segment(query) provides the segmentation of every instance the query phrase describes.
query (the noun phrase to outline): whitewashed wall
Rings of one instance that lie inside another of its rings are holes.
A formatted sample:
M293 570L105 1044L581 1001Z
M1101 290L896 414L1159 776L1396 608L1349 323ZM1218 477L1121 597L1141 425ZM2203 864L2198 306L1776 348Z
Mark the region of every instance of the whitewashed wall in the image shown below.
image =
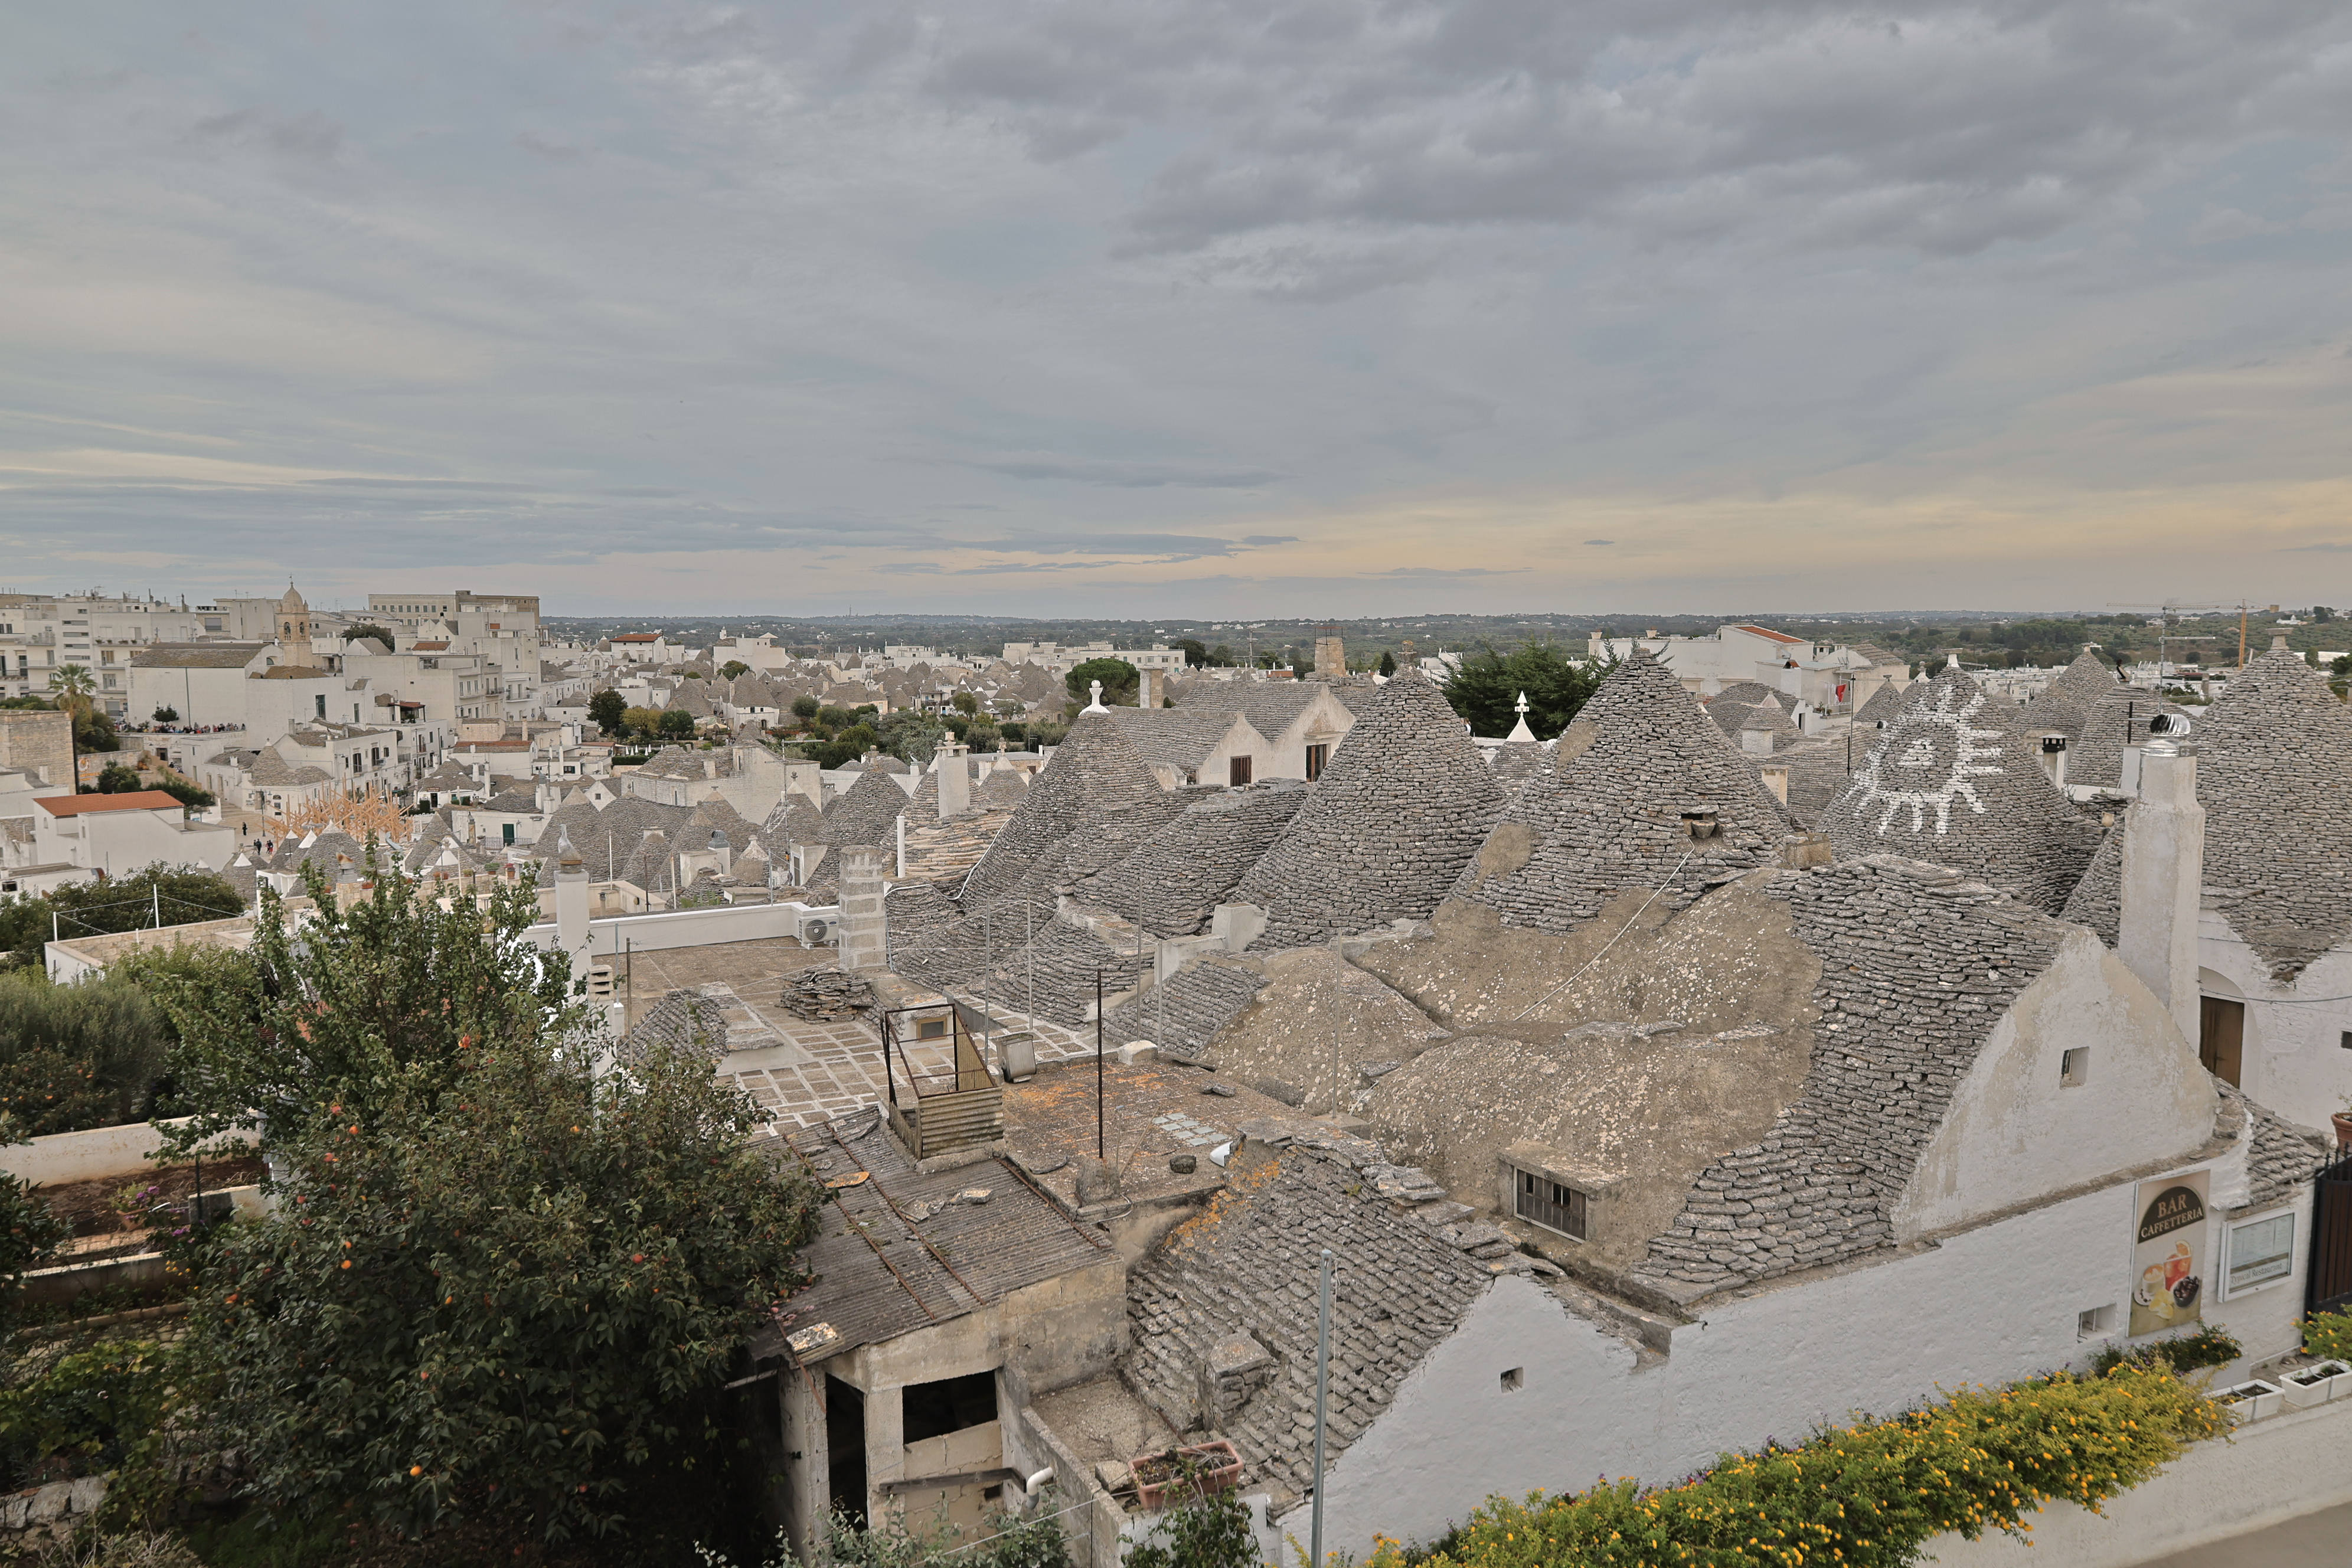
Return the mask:
M180 1126L180 1121L162 1123L138 1122L81 1131L46 1135L20 1144L0 1146L0 1170L26 1182L50 1185L110 1177L142 1175L153 1169L151 1157L162 1148L162 1127ZM225 1132L218 1142L241 1145L255 1142L250 1132Z
M1643 1366L1626 1342L1602 1333L1528 1281L1504 1279L1402 1387L1388 1413L1337 1461L1328 1480L1326 1549L1366 1553L1376 1532L1408 1540L1433 1538L1491 1493L1579 1490L1602 1476L1667 1484L1709 1464L1719 1452L1801 1440L1819 1425L1893 1413L1965 1384L2001 1384L2084 1361L2101 1342L2077 1339L2077 1312L2127 1299L2135 1188L2127 1183L1925 1244L1895 1259L1708 1305L1701 1321L1674 1331L1670 1355ZM2301 1302L2303 1260L2293 1277L2239 1301L2208 1300L2207 1317L2231 1329L2254 1360L2293 1347ZM2245 1183L2242 1166L2212 1165L2216 1211ZM1308 1517L1302 1507L1275 1521L1274 1531L1306 1540ZM1524 1368L1523 1386L1505 1394L1499 1379L1511 1367ZM2219 1273L2220 1220L2208 1242L2209 1270Z
M2249 1096L2300 1125L2325 1131L2333 1112L2352 1108L2352 1051L2342 1048L2342 1035L2352 1028L2352 949L2336 947L2305 968L2293 985L2273 984L2267 966L2216 911L2200 915L2199 939L2201 988L2206 994L2240 998L2247 1003L2240 1085Z

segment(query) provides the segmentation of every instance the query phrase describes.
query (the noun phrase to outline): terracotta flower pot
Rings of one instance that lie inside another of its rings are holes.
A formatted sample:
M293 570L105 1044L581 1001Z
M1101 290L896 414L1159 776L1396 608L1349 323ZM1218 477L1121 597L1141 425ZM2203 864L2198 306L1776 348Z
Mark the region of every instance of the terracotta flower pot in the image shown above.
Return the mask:
M2333 1112L2332 1119L2340 1150L2352 1150L2352 1111Z

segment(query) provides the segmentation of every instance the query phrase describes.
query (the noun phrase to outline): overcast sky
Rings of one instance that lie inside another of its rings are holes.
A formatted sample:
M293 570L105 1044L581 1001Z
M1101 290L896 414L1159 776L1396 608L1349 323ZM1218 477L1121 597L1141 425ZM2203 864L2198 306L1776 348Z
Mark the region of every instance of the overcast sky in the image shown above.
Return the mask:
M540 591L551 611L838 613L852 608L1078 615L2080 605L2163 598L2352 601L2352 8L2340 0L1863 5L1675 0L1314 0L713 5L75 0L0 17L0 587L276 591L290 573L319 603L394 587Z

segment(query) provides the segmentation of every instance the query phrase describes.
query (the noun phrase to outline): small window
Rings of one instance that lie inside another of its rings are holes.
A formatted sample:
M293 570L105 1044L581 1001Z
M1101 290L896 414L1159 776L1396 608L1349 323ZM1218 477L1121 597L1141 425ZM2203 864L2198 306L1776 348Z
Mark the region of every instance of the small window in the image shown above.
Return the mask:
M507 845L513 845L516 841L516 832L515 824L509 822L502 825L502 842Z
M1500 1390L1507 1393L1517 1391L1524 1386L1524 1368L1513 1368L1503 1372L1500 1375Z
M1253 778L1253 757L1246 755L1239 755L1229 759L1229 785L1237 787L1251 784Z
M2087 1083L2090 1057L2090 1047L2074 1047L2062 1052L2061 1075L2061 1087L2079 1087Z
M2339 1040L2340 1047L2352 1051L2352 1030L2347 1030L2340 1034Z
M2228 1250L2227 1294L2233 1296L2292 1275L2294 1216L2289 1212L2230 1228Z
M314 696L314 718L324 719L326 698L322 695Z
M911 1444L998 1420L994 1373L983 1372L964 1376L905 1386L902 1391L903 1442Z
M940 1017L917 1020L917 1039L935 1039L943 1037L948 1034L949 1021Z
M1587 1214L1586 1194L1533 1173L1520 1172L1515 1208L1518 1217L1540 1226L1580 1240L1586 1237Z
M2077 1338L2087 1339L2100 1337L2111 1332L2114 1326L2116 1308L2111 1304L2078 1311Z
M1306 747L1306 776L1308 783L1318 780L1324 770L1328 759L1329 749L1328 743L1313 743Z

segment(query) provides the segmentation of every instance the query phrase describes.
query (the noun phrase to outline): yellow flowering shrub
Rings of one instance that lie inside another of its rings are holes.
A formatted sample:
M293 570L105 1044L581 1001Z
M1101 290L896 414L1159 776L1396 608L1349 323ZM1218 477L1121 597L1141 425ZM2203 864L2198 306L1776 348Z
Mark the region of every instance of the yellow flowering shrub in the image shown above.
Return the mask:
M1905 1568L1929 1537L1951 1530L1973 1539L1987 1530L2030 1531L2022 1517L2054 1497L2091 1508L2147 1479L2194 1441L2221 1432L2227 1421L2212 1403L2165 1370L2133 1364L2094 1378L2062 1374L2000 1389L1965 1389L1922 1411L1824 1431L1798 1447L1722 1456L1712 1468L1670 1488L1644 1489L1629 1479L1565 1497L1493 1498L1418 1568L1798 1568L1803 1565ZM1408 1554L1384 1542L1366 1568L1403 1568Z
M2303 1338L2305 1351L2315 1356L2352 1361L2352 1313L2319 1311L2311 1314L2305 1320Z

